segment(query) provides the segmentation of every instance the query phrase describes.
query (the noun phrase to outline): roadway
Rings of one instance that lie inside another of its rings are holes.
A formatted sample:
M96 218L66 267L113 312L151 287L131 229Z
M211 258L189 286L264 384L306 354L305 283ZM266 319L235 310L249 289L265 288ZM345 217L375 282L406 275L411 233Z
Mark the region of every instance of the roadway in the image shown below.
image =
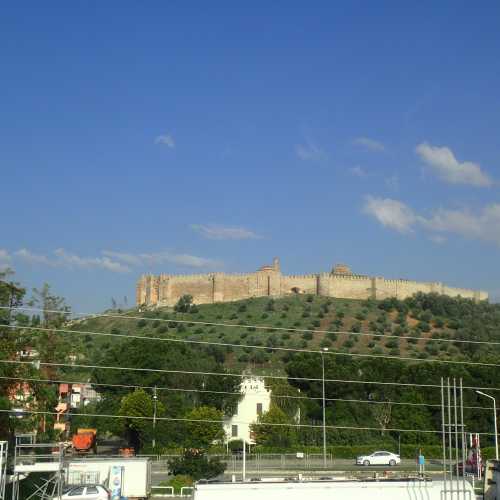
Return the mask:
M287 464L278 459L261 459L256 463L251 460L247 461L246 473L248 478L257 477L283 477L296 476L300 473L309 477L343 476L372 477L376 474L383 476L385 471L395 475L408 475L417 473L417 468L414 460L402 460L401 464L393 467L387 466L357 466L352 459L336 459L329 462L326 469L317 461L308 464L300 463ZM167 461L152 461L152 484L157 486L160 482L168 480L169 475ZM233 473L238 479L242 474L242 462L239 457L236 461L231 457L226 461L227 468L223 478L230 480ZM437 479L442 478L442 462L438 460L432 460L426 466L426 473Z

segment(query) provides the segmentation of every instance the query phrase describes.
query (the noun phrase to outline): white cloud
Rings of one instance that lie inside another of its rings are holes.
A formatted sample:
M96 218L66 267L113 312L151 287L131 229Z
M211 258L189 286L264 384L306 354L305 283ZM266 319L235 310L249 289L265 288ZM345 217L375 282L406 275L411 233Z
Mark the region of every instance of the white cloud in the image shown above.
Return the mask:
M231 227L215 225L209 225L193 224L189 227L207 239L228 240L260 239L259 235L252 231L243 227Z
M374 152L381 152L385 151L385 145L380 142L376 140L366 137L358 137L353 140L353 144Z
M415 213L412 209L402 202L397 200L368 197L365 202L364 212L372 216L381 224L402 233L410 233L417 227L430 233L430 239L436 243L443 243L446 239L445 234L454 234L465 238L493 243L500 247L500 204L496 203L484 206L480 210L458 209L438 209L430 216L425 216Z
M107 257L82 257L67 251L61 248L55 250L51 256L35 253L25 248L22 248L14 253L14 257L22 260L30 264L42 265L52 267L64 267L72 269L76 268L95 269L102 269L117 273L129 272L130 268L118 262L114 261Z
M490 177L482 171L479 164L471 162L459 162L451 150L447 147L432 146L427 143L422 143L417 146L415 151L428 166L444 181L453 184L465 184L482 187L493 185Z
M393 229L401 233L408 233L412 231L412 227L417 221L417 217L411 209L406 205L399 201L387 198L379 198L368 196L366 199L364 207L364 212L370 215L380 222L384 226Z
M181 267L189 268L206 269L220 268L224 265L220 261L188 254L178 254L170 252L144 253L135 254L108 250L102 251L100 256L92 257L81 256L61 248L56 249L49 255L38 254L24 248L14 252L13 257L34 265L42 265L56 268L79 269L100 269L116 273L125 273L130 272L135 268L141 268L164 264L170 264ZM0 264L6 260L3 251L0 255Z
M368 177L367 176L368 174L367 173L363 168L359 166L357 166L349 168L350 173L354 176L360 178Z
M171 149L175 148L175 142L171 134L165 134L164 135L160 135L155 138L155 144L165 145L166 146Z
M295 147L295 151L298 158L304 161L315 161L322 160L326 158L326 152L319 147L311 141L307 139L306 144L297 144Z
M18 250L14 253L14 257L19 258L31 264L39 264L51 266L55 266L57 264L46 256L34 253L29 250L24 248Z
M0 248L0 262L10 262L11 258L7 250L3 249Z
M108 256L100 257L82 257L72 253L70 253L60 247L53 252L56 257L56 262L60 265L64 265L70 268L85 268L89 269L94 268L99 268L114 272L122 273L125 272L130 272L130 268L116 261L111 260Z
M493 242L500 247L500 204L493 203L484 207L478 212L471 211L466 209L459 210L441 209L434 213L431 218L423 220L422 225L427 229L439 233L453 233L471 239L476 239L488 242Z
M431 235L429 238L431 241L439 245L442 244L444 244L447 240L447 238L443 236L438 234L439 235Z
M102 254L108 257L116 260L133 267L142 267L166 264L171 264L183 267L196 268L219 268L223 266L220 261L188 254L178 254L169 252L147 253L133 254L108 250L104 250Z

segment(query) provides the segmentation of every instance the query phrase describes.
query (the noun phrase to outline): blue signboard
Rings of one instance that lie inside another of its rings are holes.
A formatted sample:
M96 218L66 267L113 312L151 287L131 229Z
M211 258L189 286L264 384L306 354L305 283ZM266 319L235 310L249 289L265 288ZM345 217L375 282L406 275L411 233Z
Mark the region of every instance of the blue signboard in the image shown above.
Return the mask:
M123 466L112 466L111 469L110 474L109 487L111 491L111 500L120 500L122 491L123 470Z

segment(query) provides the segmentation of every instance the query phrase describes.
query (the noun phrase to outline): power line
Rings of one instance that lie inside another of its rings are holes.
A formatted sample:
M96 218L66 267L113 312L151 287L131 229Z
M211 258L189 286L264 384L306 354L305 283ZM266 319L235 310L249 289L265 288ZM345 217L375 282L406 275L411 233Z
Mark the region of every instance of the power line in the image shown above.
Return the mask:
M204 423L212 423L223 424L227 422L223 420L197 419L167 417L155 417L126 415L94 414L90 413L71 413L72 416L76 416L129 419L152 420L156 418L156 420L179 422ZM380 431L393 432L407 432L430 433L434 433L441 434L441 430L400 429L396 428L358 427L354 426L338 426L326 425L325 427L329 429L344 430L350 430L361 431L359 430L382 432ZM242 425L257 425L279 427L287 427L304 428L323 429L322 425L303 424L281 423L249 422L235 421L231 419L231 423ZM0 409L0 412L7 413L15 413L19 415L21 413L50 415L60 415L56 412L28 410L12 410ZM490 433L481 433L484 434L492 434Z
M156 386L148 386L133 384L114 384L98 382L85 381L45 379L7 376L0 376L1 379L24 381L37 383L58 384L75 384L106 387L132 389L141 389L162 391L202 393L244 396L244 393L232 391L218 391L202 389L184 388L176 388ZM336 398L325 398L326 401L332 401L352 403L382 404L421 407L432 407L441 408L441 404L403 402L371 400ZM276 394L271 389L271 397L287 399L310 400L322 400L322 397L314 397ZM465 409L491 410L491 407L471 406L464 406ZM269 392L257 392L252 394L266 395Z
M458 339L450 339L430 337L404 336L393 334L384 334L373 332L356 332L340 330L329 330L305 329L259 325L238 324L214 322L207 322L195 320L182 320L176 319L154 318L143 316L135 316L104 313L72 313L69 311L45 310L41 308L25 307L19 306L12 309L31 311L54 313L59 313L63 315L72 314L83 316L82 321L86 321L101 317L105 317L119 319L126 319L141 320L182 324L190 324L204 326L214 326L221 327L279 331L293 333L303 333L324 334L333 333L339 335L361 336L387 338L393 338L405 340L414 340L428 342L437 342L484 345L500 345L500 342L492 341L485 341ZM0 309L6 309L6 306L0 306Z
M67 363L41 362L36 361L2 360L0 358L0 363L32 365L37 364L41 366L49 366L69 368L101 369L108 370L146 372L158 373L177 374L204 376L218 376L244 378L250 378L252 375L235 373L208 372L204 372L180 370L173 370L149 368L143 368L116 366L90 365ZM368 385L382 385L407 387L442 388L437 384L422 384L399 382L373 381L338 379L325 379L325 382L344 383ZM253 375L256 377L280 380L290 380L312 382L322 382L322 378L293 377L289 376L271 375ZM500 388L490 387L463 386L463 389L478 390L500 391Z
M347 357L396 360L417 363L438 363L456 365L500 367L500 364L481 362L450 360L444 360L432 358L416 358L401 356L395 356L382 354L378 355L374 354L352 353L328 350L328 351L295 348L246 345L231 343L184 339L145 336L115 333L105 332L96 332L81 330L72 330L57 328L49 328L33 326L9 325L5 325L5 328L16 329L24 329L60 333L67 333L83 335L88 335L123 338L130 339L147 340L185 344L206 345L212 345L222 347L229 347L242 349L247 348L261 350L317 354L322 354Z

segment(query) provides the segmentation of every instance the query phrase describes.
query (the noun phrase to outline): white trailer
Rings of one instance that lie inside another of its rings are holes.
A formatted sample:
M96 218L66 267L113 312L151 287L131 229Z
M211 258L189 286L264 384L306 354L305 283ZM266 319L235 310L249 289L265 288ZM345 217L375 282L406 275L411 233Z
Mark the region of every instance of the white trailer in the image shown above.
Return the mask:
M122 458L98 458L87 457L80 459L76 459L69 461L66 469L66 483L73 484L91 483L104 485L111 489L110 478L112 466L121 467L123 471L121 479L121 496L129 498L147 498L151 491L151 464L150 459L138 457Z
M456 491L451 495L449 483L446 495L443 481L403 480L356 481L345 480L347 481L315 481L293 482L282 481L270 482L218 483L196 484L193 500L260 500L264 499L283 500L302 500L309 498L316 500L330 499L355 500L442 500L456 498L471 500L475 499L474 491L471 485L467 482L465 492L461 491L458 497Z

